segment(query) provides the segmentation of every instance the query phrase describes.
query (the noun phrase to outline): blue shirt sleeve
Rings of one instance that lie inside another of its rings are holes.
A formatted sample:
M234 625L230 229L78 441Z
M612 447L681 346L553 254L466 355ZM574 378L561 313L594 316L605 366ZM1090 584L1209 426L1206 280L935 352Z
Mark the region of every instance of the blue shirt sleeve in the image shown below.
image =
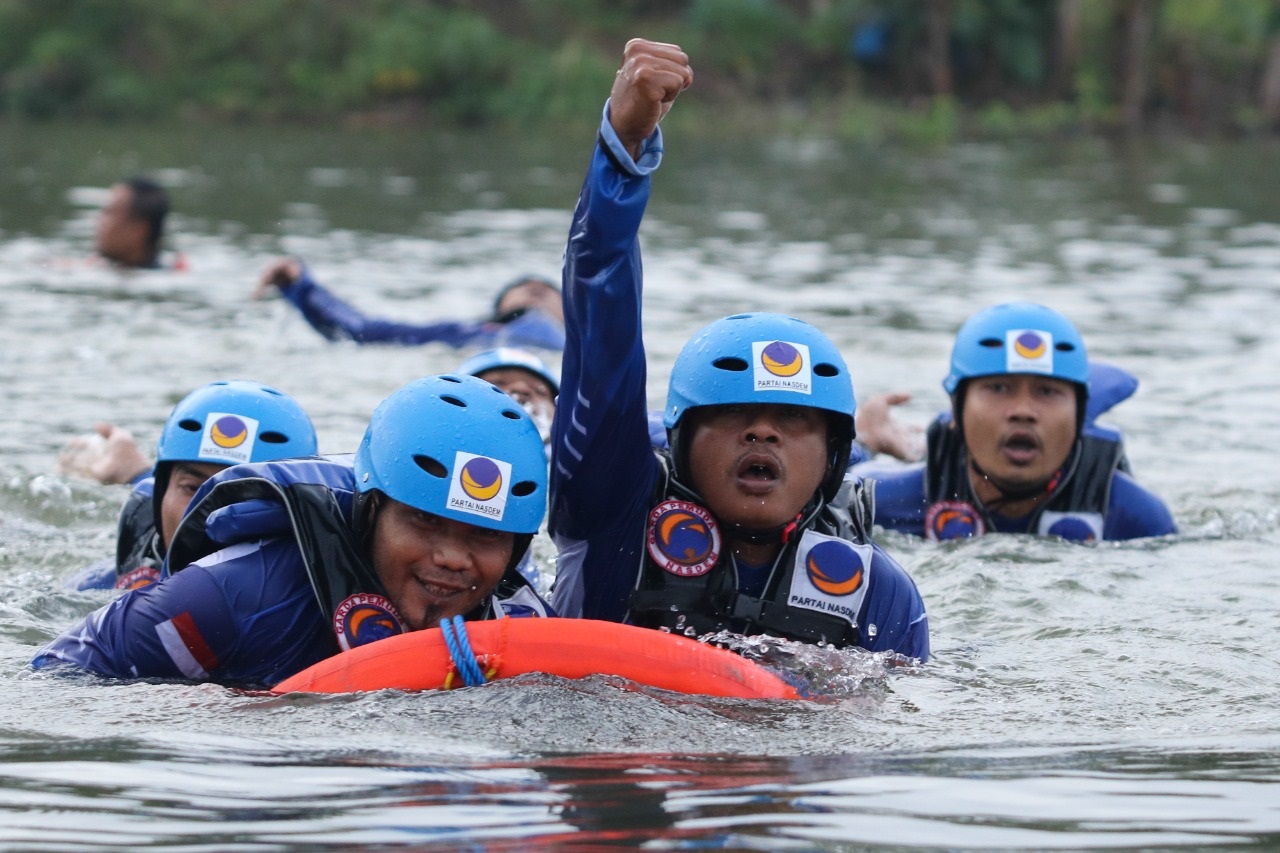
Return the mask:
M874 523L885 529L918 536L924 536L924 520L926 511L925 490L925 463L918 463L907 467L877 468L870 465L858 466L851 472L851 476L875 480L875 512Z
M430 323L408 323L367 316L316 282L305 267L302 274L293 284L281 288L282 295L298 309L310 325L329 340L350 340L360 344L418 345L440 343L456 348L468 346L529 346L558 350L563 344L563 331L555 320L538 311L528 311L508 323L449 321Z
M103 558L81 569L64 582L64 588L81 591L114 589L117 576L114 558Z
M82 620L38 652L32 663L36 669L66 663L108 677L181 679L243 685L271 685L338 651L332 632L325 633L325 621L316 604L293 542L282 539L263 543L244 543L220 551L153 585L129 592Z
M1177 526L1169 510L1162 500L1139 484L1125 472L1117 471L1113 475L1103 538L1111 541L1160 536L1178 533Z
M565 257L564 290L566 339L552 443L549 529L560 552L553 605L560 614L621 621L627 611L627 599L639 571L644 519L659 465L652 452L646 396L646 363L641 331L642 274L638 232L650 192L649 174L660 160L661 134L655 131L637 165L618 143L608 122L606 114L574 214Z
M861 645L871 651L892 651L927 662L930 654L928 622L925 606L916 586L906 571L891 557L877 545L874 549L870 584L865 611L861 618Z

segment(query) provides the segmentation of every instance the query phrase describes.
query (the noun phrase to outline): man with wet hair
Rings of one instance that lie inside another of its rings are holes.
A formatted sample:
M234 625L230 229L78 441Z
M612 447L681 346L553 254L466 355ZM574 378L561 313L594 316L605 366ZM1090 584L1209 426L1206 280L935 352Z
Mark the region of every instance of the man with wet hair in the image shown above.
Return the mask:
M100 211L95 236L95 252L117 266L128 268L154 269L160 267L160 253L165 223L170 207L169 194L157 183L148 177L136 176L112 186L107 202Z
M854 435L854 391L844 359L829 339L809 323L780 314L751 313L722 318L700 331L684 346L672 369L664 414L670 450L651 447L646 406L646 359L641 333L641 264L637 233L663 150L659 121L694 77L687 56L675 45L632 39L614 83L573 221L565 258L566 344L552 445L550 532L559 550L554 604L562 614L618 621L696 636L724 630L928 658L929 644L925 607L908 573L868 538L871 505L857 484L843 484Z
M559 350L564 346L563 318L558 287L548 279L534 275L521 276L502 287L494 300L491 316L481 321L442 320L425 323L367 316L315 281L305 264L297 258L287 257L275 261L262 275L252 295L254 299L262 299L275 289L297 309L314 329L331 341L350 340L360 344L419 345L438 342L456 348L472 346L487 347L507 346Z
M1128 373L1108 365L1090 364L1080 331L1058 311L1035 303L1017 302L993 306L970 317L956 335L949 372L943 384L952 401L951 411L937 418L927 431L927 460L913 467L881 470L870 464L856 468L852 474L876 480L876 523L886 528L938 540L972 537L990 532L1033 533L1080 541L1122 540L1176 533L1176 524L1162 501L1131 478L1120 434L1094 424L1095 416L1131 394L1138 383Z

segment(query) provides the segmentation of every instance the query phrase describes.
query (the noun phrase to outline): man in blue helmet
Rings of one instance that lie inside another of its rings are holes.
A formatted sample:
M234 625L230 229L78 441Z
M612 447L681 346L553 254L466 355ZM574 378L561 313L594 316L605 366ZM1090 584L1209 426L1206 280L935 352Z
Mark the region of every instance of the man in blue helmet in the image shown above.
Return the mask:
M838 351L819 330L799 320L776 314L739 314L708 325L685 346L673 367L665 415L670 452L651 448L646 415L646 361L641 335L641 267L637 233L663 148L658 122L693 77L686 55L675 45L631 40L613 87L566 249L565 286L566 342L552 448L550 532L559 549L554 604L562 614L617 621L697 635L723 629L928 658L927 618L919 594L906 572L867 538L870 510L859 487L841 488L853 438L854 394L848 371Z
M543 360L530 351L513 347L499 347L480 352L466 359L458 368L459 372L480 377L502 389L516 400L532 418L545 442L549 440L559 386L558 380Z
M1089 363L1084 342L1077 329L1061 313L1037 304L1018 302L998 305L975 314L960 329L953 348L950 371L943 384L952 401L951 412L938 418L927 430L927 461L910 468L882 471L862 466L853 473L876 479L876 524L936 540L970 537L989 532L1035 533L1082 541L1121 540L1175 533L1177 528L1165 504L1129 476L1120 434L1094 425L1092 415L1105 396L1116 397L1113 371ZM1137 381L1131 381L1119 392L1122 397L1131 393Z
M546 455L532 420L505 393L480 379L460 374L417 379L395 392L376 409L355 457L320 457L234 466L212 477L195 496L170 545L162 581L128 593L78 623L39 652L32 663L37 668L63 663L111 677L178 678L235 685L272 685L339 651L459 616L470 619L547 615L550 611L516 569L544 515L546 496Z
M308 415L292 397L272 387L249 380L215 381L195 390L176 405L162 429L155 466L150 466L129 433L109 424L98 426L104 440L93 459L81 458L77 464L104 483L133 483L133 489L119 516L116 557L112 563L91 565L73 581L77 589L113 588L130 589L157 581L169 542L194 493L211 475L231 465L314 455L317 451L316 433Z
M527 275L511 281L497 292L490 317L480 321L443 320L432 322L416 322L368 317L315 281L307 267L298 258L286 257L276 261L264 272L252 296L259 300L275 289L299 311L311 326L330 341L349 340L359 344L420 345L430 343L442 343L451 347L490 346L533 347L554 350L563 348L564 336L559 290L553 282L539 276Z

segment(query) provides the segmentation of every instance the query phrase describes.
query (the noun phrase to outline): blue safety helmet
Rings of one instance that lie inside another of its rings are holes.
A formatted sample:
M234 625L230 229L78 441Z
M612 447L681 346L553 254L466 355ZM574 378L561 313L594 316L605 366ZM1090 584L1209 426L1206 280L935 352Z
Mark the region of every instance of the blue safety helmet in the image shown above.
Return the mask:
M1088 360L1083 339L1073 324L1057 311L1035 303L1016 302L997 305L975 314L966 321L957 334L952 353L950 371L942 385L952 395L964 380L982 376L1009 374L1035 374L1051 376L1087 387L1089 374Z
M553 396L559 394L559 385L558 381L547 365L537 356L526 350L510 347L500 347L475 354L463 362L458 368L458 372L476 376L490 370L508 368L522 369L536 376L550 387Z
M231 464L268 461L317 454L317 439L311 419L294 399L272 387L248 380L230 380L210 383L192 392L175 406L162 431L157 450L158 463L180 461Z
M447 374L414 380L390 395L376 408L354 459L356 490L361 499L356 516L363 525L367 498L377 492L424 512L481 527L525 535L514 559L518 560L542 522L547 500L547 461L541 436L530 417L510 396L481 379L466 374Z
M949 373L942 384L951 397L954 423L963 428L964 382L974 378L995 375L1027 374L1048 376L1073 383L1076 387L1077 405L1077 436L1082 428L1087 406L1090 368L1083 338L1073 324L1057 311L1035 303L1011 302L990 307L970 317L959 330L953 348Z
M313 423L297 401L275 388L249 380L224 380L210 383L193 391L177 404L164 425L158 445L153 498L156 527L160 529L161 507L174 464L182 461L229 465L313 455L317 454L317 441Z
M736 314L713 322L694 335L682 349L672 368L664 418L678 475L687 469L686 449L681 446L680 427L686 413L698 407L737 404L779 404L818 408L829 413L832 466L821 489L827 500L833 498L842 481L854 435L855 396L851 378L844 359L829 338L812 325L792 317L771 313Z

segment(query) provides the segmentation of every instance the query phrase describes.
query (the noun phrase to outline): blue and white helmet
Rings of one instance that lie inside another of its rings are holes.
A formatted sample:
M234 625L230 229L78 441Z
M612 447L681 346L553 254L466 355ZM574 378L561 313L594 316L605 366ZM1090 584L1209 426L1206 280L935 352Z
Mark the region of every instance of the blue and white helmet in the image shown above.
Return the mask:
M1073 383L1076 389L1077 409L1077 438L1083 429L1088 404L1090 367L1083 339L1073 324L1057 311L1035 303L1014 302L1000 304L980 311L965 322L957 334L952 353L950 370L942 385L951 397L953 422L963 431L964 382L979 377L997 375L1024 374L1047 376Z
M997 305L979 312L968 319L958 332L952 351L950 371L942 385L949 394L954 394L964 380L983 376L1013 374L1035 374L1049 376L1074 383L1087 389L1089 377L1089 364L1083 339L1073 324L1057 311L1035 303L1016 302Z
M702 329L685 344L672 367L664 421L670 436L677 474L684 466L678 433L686 412L700 407L737 404L780 404L816 408L828 412L833 453L832 469L821 489L829 500L840 486L854 434L855 399L853 384L844 359L829 338L811 324L792 317L771 313L747 313L721 318Z
M476 376L493 369L515 368L524 370L544 381L551 389L553 396L559 394L559 382L548 366L536 355L526 350L513 347L499 347L480 352L465 360L458 368L458 372Z
M249 462L263 462L317 454L317 437L311 420L295 399L274 388L251 380L225 380L212 382L190 393L177 404L164 425L157 447L157 461L154 472L153 511L157 532L161 528L162 506L174 465L183 462L211 463L229 466Z
M272 387L248 380L228 380L210 383L192 392L176 405L163 428L157 448L157 462L203 462L229 465L250 462L260 462L317 454L317 441L314 426L305 411L293 398Z
M362 497L376 491L423 512L482 527L530 536L537 531L545 514L547 495L547 461L542 439L528 414L507 394L485 381L466 374L448 374L413 380L389 396L376 408L354 459L356 490Z

